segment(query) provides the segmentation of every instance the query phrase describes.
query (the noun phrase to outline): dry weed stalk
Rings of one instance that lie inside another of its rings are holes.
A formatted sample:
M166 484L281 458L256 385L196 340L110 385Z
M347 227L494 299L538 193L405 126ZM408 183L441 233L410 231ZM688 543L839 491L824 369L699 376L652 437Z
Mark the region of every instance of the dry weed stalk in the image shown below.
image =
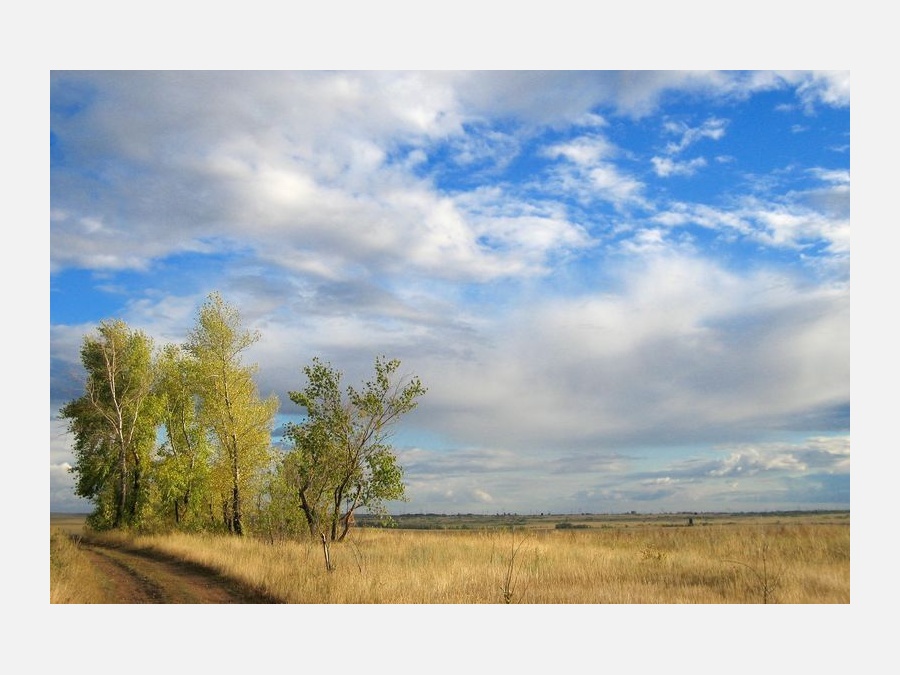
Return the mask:
M744 561L727 559L722 561L744 567L751 572L755 581L755 585L758 589L763 604L768 604L774 600L774 593L779 583L783 570L773 571L770 567L769 552L770 546L768 541L762 541L757 552L758 564L754 565Z
M516 560L523 545L529 537L525 536L516 544L514 538L511 544L511 550L509 559L506 565L504 579L501 588L503 600L505 604L511 604L516 591L516 587L518 579L518 573L521 572L521 564L517 572Z

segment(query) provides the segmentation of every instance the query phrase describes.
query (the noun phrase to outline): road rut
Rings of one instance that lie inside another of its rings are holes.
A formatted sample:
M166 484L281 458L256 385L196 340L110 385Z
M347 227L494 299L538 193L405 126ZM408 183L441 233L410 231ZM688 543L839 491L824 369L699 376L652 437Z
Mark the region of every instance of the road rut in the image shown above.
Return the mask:
M79 538L79 548L93 565L105 598L103 603L114 604L268 604L278 602L263 593L222 575L216 571L198 564L167 556L158 552L86 538Z

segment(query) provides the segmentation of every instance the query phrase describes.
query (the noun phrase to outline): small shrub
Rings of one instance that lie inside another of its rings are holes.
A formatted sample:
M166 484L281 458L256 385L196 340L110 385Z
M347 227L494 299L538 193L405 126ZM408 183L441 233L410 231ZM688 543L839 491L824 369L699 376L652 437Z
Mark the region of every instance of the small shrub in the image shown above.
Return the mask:
M589 526L585 524L579 524L568 522L560 522L555 525L555 529L589 529Z

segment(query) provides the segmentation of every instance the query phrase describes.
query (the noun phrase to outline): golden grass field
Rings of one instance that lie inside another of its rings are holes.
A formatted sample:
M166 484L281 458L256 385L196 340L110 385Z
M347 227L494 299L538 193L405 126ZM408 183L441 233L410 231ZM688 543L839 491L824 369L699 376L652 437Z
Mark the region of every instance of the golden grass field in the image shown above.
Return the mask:
M345 542L331 544L332 571L325 570L322 544L311 540L270 542L261 538L182 534L148 535L107 534L102 536L127 539L130 544L198 563L245 582L286 603L319 604L472 604L495 603L550 604L734 604L738 603L829 604L850 602L850 513L824 515L697 518L699 524L687 527L685 519L597 518L559 530L538 518L516 526L455 529L353 529ZM51 519L51 602L91 603L91 570L80 565L78 546L64 535L79 531L79 520Z

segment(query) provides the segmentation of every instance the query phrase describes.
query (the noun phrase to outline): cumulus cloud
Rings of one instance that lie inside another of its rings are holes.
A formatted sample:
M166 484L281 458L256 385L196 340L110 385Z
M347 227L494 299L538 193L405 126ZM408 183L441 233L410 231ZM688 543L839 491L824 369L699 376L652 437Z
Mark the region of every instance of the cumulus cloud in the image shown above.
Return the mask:
M692 474L675 464L642 474L638 449L732 439L729 451L704 466L719 491L734 476L832 475L827 453L814 447L777 449L748 444L758 429L842 429L849 400L849 169L807 165L753 178L717 199L683 197L675 190L710 178L706 159L688 153L724 138L729 125L717 115L693 126L670 117L645 121L670 99L739 102L755 92L793 89L795 104L807 111L849 103L849 76L840 73L652 72L490 72L54 73L51 79L50 275L63 284L87 269L92 290L112 299L119 316L161 342L182 342L208 292L219 289L262 337L246 357L259 365L260 391L281 396L300 386L301 368L314 355L334 361L353 383L369 375L375 354L397 357L429 387L426 406L409 417L411 428L441 437L442 447L425 449L410 442L402 458L415 493L436 507L502 509L537 499L560 508L699 499ZM81 394L79 346L94 324L58 319L50 325L52 404ZM626 144L635 120L666 135L638 153ZM65 491L67 449L51 440L51 484ZM788 252L801 264L782 270L772 261ZM733 258L753 249L753 264L731 268ZM657 179L696 176L691 182Z
M572 226L550 221L538 228L533 218L474 221L465 206L417 177L405 162L392 159L396 152L426 154L430 142L450 136L461 140L461 114L448 78L410 73L349 73L328 77L320 73L265 75L247 80L235 96L235 74L145 74L127 78L104 76L104 95L113 99L108 107L89 105L75 113L53 116L62 159L54 169L51 262L53 271L71 267L145 270L152 260L175 254L209 252L212 242L236 251L249 248L264 262L322 276L343 277L360 267L393 271L416 269L427 273L482 280L500 276L533 273L557 244L570 245ZM96 86L91 74L54 77L54 96L60 98L73 81L87 87ZM496 155L505 135L491 132L489 144L477 152L468 147L469 160ZM108 109L143 110L139 116L110 117ZM503 243L502 247L482 245L486 236ZM97 199L98 177L102 176L103 202ZM557 227L559 241L546 235ZM68 169L78 159L79 172Z
M796 87L797 95L800 102L807 111L812 112L817 105L836 106L848 106L850 99L850 71L817 71L812 73L800 72L783 72L779 74L786 82Z
M676 438L697 440L716 429L742 428L749 432L762 424L790 424L791 417L849 402L849 294L846 290L802 289L788 278L770 274L739 276L709 264L679 256L651 256L645 262L622 271L624 284L619 292L534 304L491 328L491 346L475 348L475 359L449 371L428 373L432 386L430 410L442 427L463 439L514 442L523 447L587 448L598 443L644 443Z
M733 447L723 448L729 452L728 456L718 462L718 466L710 469L710 473L717 475L727 475L736 471L743 471L747 473L763 471L779 471L799 473L811 472L824 473L850 473L850 436L834 436L832 437L811 437L800 443L787 443L743 444Z
M55 73L50 80L53 98L52 125L58 148L52 186L51 268L146 269L152 260L174 254L209 251L212 239L238 249L250 247L269 262L276 259L308 271L348 270L361 263L434 269L438 259L445 274L483 279L531 268L478 245L479 234L456 203L417 177L405 158L426 156L435 143L476 138L464 132L466 124L478 124L489 115L508 114L521 121L584 120L586 112L600 103L631 112L653 109L664 92L678 88L714 94L794 84L805 97L837 104L844 80L838 74L802 73L773 76L764 83L739 73L690 72L336 73L197 73ZM620 204L646 204L642 181L609 162L610 143L596 136L550 150L581 169L563 178L580 184L586 195ZM518 142L509 133L487 130L488 145L459 154L460 162L502 156L504 143L514 155ZM697 128L680 127L671 151L678 152L702 138L720 138L725 122L714 117ZM701 166L694 160L684 163L657 161L659 175L685 175Z
M637 453L630 459L632 471L600 471L584 474L590 478L572 497L575 502L595 509L605 507L614 511L630 510L711 510L712 503L731 510L767 510L809 508L839 508L849 500L849 436L837 435L826 437L811 437L795 442L733 444L717 447L712 456L680 458L645 471L634 469L644 464L646 460Z

